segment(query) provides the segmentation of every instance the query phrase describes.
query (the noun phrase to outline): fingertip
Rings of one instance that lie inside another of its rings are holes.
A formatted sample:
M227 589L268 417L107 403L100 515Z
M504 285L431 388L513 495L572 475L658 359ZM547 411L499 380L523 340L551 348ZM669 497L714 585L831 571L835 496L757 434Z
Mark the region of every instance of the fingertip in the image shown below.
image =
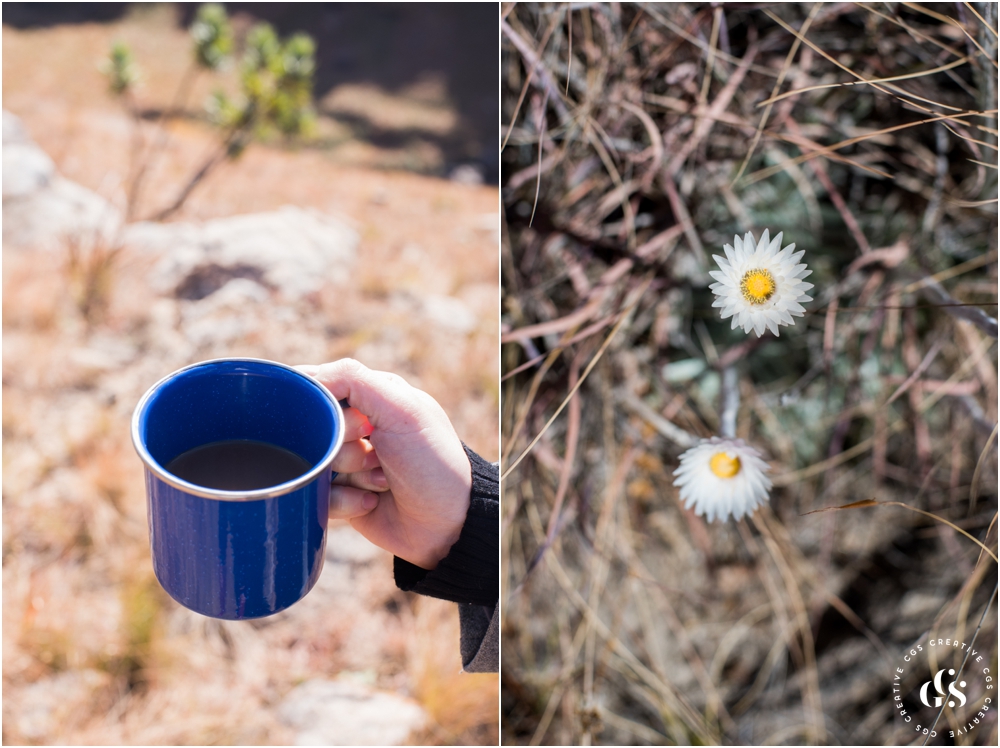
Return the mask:
M367 514L378 505L378 498L376 494L352 487L335 485L331 488L329 504L329 517L335 519L352 519Z
M353 407L344 408L341 404L345 422L345 439L353 440L360 439L370 436L374 429L368 417L358 409Z

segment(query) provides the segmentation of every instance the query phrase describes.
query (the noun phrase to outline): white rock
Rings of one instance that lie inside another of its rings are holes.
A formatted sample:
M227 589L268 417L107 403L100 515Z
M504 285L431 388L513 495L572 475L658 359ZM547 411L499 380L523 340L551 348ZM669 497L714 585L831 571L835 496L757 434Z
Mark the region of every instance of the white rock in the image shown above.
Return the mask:
M11 714L6 714L8 705L4 704L5 718L13 716L14 728L26 738L44 743L56 739L67 726L74 726L82 721L81 716L94 699L96 691L108 685L110 679L106 674L91 669L65 671L39 680L17 689L21 708L13 708Z
M297 731L295 745L402 745L408 743L412 733L423 728L427 722L427 713L413 700L391 693L374 690L361 683L344 680L313 679L299 685L286 696L279 706L277 713L280 720Z
M448 175L449 180L460 184L474 186L483 184L484 178L480 169L473 165L467 164L463 164L454 168Z
M235 310L239 310L251 304L265 303L269 298L269 291L259 283L245 278L235 278L228 281L225 285L212 295L211 302L214 307L220 309L225 308Z
M342 284L349 280L356 258L357 234L343 222L314 210L287 206L277 211L218 219L199 224L182 223L168 224L142 223L131 225L125 233L125 243L133 248L163 254L163 259L154 270L152 282L161 292L181 295L195 300L212 294L233 278L246 278L276 289L291 300L318 290L327 282Z
M462 334L470 332L477 327L477 318L463 301L454 297L435 294L430 294L423 299L423 313L438 328L449 332Z
M137 349L126 337L112 335L108 333L99 333L92 337L87 346L83 346L72 349L69 354L72 361L84 368L99 371L110 371L119 369L131 362L138 353Z
M13 198L25 197L48 186L55 173L54 163L40 148L30 143L6 143L6 115L5 117L5 141L3 145L2 164L3 175L2 196L4 201Z
M121 213L111 204L95 193L65 178L54 176L46 187L19 198L3 201L3 241L5 245L51 249L58 249L68 242L75 242L83 250L98 244L110 245L121 223Z
M258 283L245 278L233 278L217 291L199 301L180 301L180 331L185 339L197 348L216 350L243 339L255 331L261 331L262 325L272 323L281 310L265 306L270 297L269 291Z
M5 147L11 144L18 143L31 143L30 139L20 119L10 112L2 110L2 142Z
M96 193L58 175L50 158L31 141L19 119L4 110L3 116L3 241L5 245L59 250L67 241L76 242L82 250L101 243L110 243L121 225L121 214L114 206Z

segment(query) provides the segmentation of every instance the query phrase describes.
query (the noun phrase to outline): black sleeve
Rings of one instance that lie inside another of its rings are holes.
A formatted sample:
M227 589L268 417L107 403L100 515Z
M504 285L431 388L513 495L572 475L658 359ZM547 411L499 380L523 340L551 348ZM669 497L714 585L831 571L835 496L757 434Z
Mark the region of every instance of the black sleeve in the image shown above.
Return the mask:
M499 595L499 467L486 461L463 444L471 464L472 482L469 510L459 538L433 571L428 571L398 557L394 557L394 578L399 589L451 601L495 608Z
M491 614L489 608L475 605L459 604L460 638L460 652L464 672L471 673L498 672L499 666L499 605L495 606Z

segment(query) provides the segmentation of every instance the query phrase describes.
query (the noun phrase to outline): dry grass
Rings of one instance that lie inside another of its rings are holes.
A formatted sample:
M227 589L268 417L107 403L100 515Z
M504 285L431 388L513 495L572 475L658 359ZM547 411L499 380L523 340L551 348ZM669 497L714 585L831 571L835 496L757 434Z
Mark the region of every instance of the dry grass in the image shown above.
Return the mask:
M504 203L509 233L503 245L503 550L504 586L503 739L506 744L831 743L910 743L919 736L892 713L892 672L910 646L934 636L969 636L989 606L977 643L995 671L997 615L989 603L997 566L973 541L933 518L888 505L804 516L812 510L868 499L899 502L947 520L996 552L996 446L990 436L997 418L996 18L978 19L984 5L883 7L842 4L739 6L677 5L503 6ZM719 320L708 288L712 257L734 234L768 229L805 250L816 297L795 327L757 341ZM709 525L680 505L671 479L680 451L678 429L700 437L719 433L724 396L737 400L736 434L766 453L775 483L769 506L741 522ZM969 708L937 726L946 743L996 744L996 714L953 741L946 733L987 696L983 681L972 681ZM931 663L903 683L908 695L927 677Z
M433 719L425 738L436 743L496 743L498 733L496 677L461 674L455 605L400 593L392 582L391 557L381 552L368 563L329 562L318 588L286 613L253 624L212 622L178 607L156 584L149 559L142 471L128 438L130 412L144 389L168 372L193 361L225 355L250 355L295 363L318 362L348 355L399 372L440 399L466 442L489 459L498 458L496 188L465 186L383 169L395 156L357 160L307 149L295 151L254 145L240 161L218 170L186 206L180 219L198 220L300 204L346 218L361 236L354 282L301 299L274 299L238 311L245 334L199 341L191 334L197 303L156 295L148 279L157 258L84 245L47 252L5 248L3 267L3 671L4 743L153 744L289 743L295 734L276 718L276 709L290 689L304 680L347 675L421 700ZM21 32L4 26L4 102L65 175L122 207L128 150L107 145L128 142L129 119L108 96L95 67L113 38L127 38L142 55L145 106L170 99L188 56L184 35L159 6L112 24L59 27ZM172 123L169 152L147 181L142 215L172 191L214 138L208 126L186 120ZM474 328L458 334L429 325L412 311L429 293L459 296L479 317Z

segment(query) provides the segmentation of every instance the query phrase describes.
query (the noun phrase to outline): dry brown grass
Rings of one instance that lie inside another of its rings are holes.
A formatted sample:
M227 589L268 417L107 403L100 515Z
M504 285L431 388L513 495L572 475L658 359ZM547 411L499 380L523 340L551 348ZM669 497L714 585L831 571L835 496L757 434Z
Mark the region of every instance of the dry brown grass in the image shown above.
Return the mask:
M996 299L996 18L984 25L970 6L674 5L505 5L503 62L505 137L502 186L510 239L503 246L503 547L504 588L503 737L506 744L909 743L913 726L892 717L893 665L910 646L933 635L969 634L989 608L977 642L995 670L997 610L989 605L996 564L970 539L926 516L887 505L805 516L811 510L862 500L897 501L946 519L996 551ZM796 326L757 341L719 321L708 286L713 254L736 234L768 228L806 251L816 298ZM679 505L671 474L678 464L678 428L699 437L720 433L722 394L737 396L736 433L767 454L775 484L769 506L740 523L708 524ZM958 744L995 744L998 725L993 712ZM918 689L923 671L907 675L904 693ZM979 681L969 687L973 704L988 695ZM904 75L904 79L858 86L842 84Z

